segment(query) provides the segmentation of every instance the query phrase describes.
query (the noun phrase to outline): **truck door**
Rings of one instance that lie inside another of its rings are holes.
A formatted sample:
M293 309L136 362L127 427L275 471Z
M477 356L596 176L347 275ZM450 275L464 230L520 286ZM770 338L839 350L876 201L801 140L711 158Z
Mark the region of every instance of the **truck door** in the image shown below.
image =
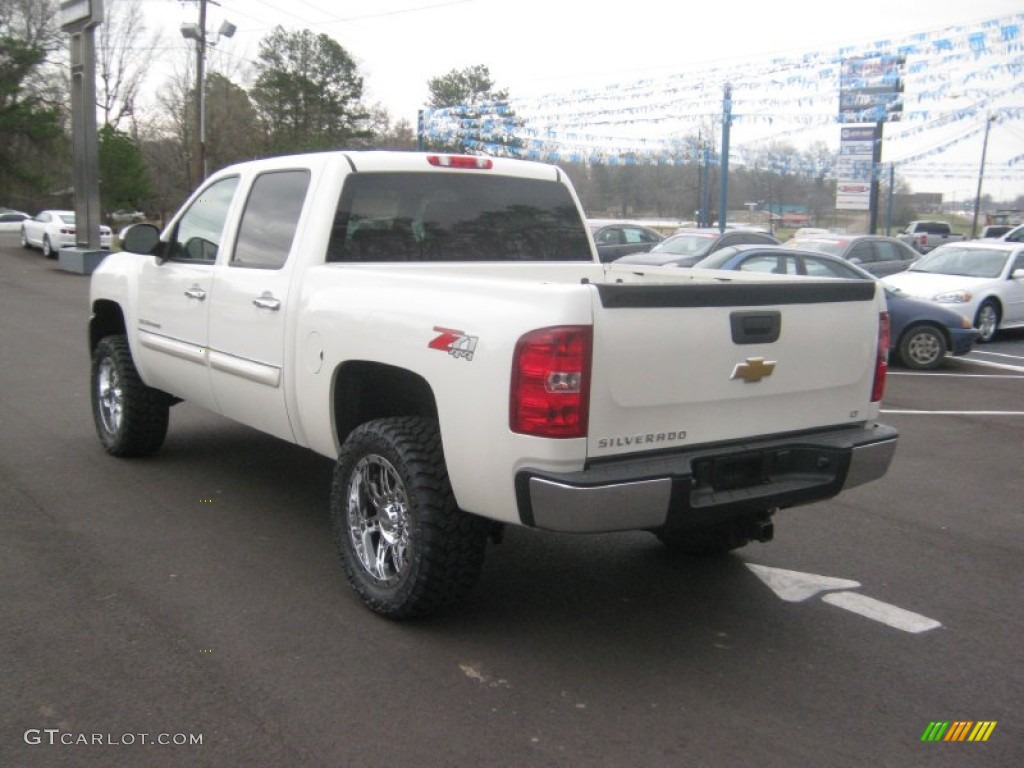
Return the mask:
M239 179L234 176L214 181L196 197L175 225L162 260L150 259L142 266L139 283L138 346L136 358L148 384L210 409L216 410L206 366L207 326L215 262Z
M230 259L221 259L216 271L209 321L209 362L212 387L219 411L226 416L287 440L294 440L285 399L285 331L290 318L294 318L295 307L289 307L289 290L295 262L295 236L312 176L307 169L267 171L255 177L244 204Z

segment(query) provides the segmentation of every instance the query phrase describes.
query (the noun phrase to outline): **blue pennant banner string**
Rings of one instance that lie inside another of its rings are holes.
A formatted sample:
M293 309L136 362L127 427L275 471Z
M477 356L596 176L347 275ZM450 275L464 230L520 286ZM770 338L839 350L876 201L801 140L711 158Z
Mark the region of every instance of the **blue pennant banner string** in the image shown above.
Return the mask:
M765 145L782 147L796 139L812 142L839 123L839 97L841 88L870 88L878 85L870 71L843 78L844 62L862 57L904 61L899 120L886 128L887 154L899 158L885 162L909 174L925 167L941 171L943 153L977 137L988 115L1008 124L1024 120L1024 13L826 51L716 65L698 70L512 100L506 103L469 105L424 111L420 126L425 141L462 146L468 151L556 162L579 162L615 165L695 163L704 156L700 136L706 139L722 128L722 84L732 84L732 120L737 133L746 130L753 135L746 143L737 140L729 156L742 166L757 159L778 172L835 179L835 157L810 159L794 150L764 153ZM1009 174L1020 172L1024 155L1017 154L1000 164ZM863 122L876 122L879 112L865 109Z

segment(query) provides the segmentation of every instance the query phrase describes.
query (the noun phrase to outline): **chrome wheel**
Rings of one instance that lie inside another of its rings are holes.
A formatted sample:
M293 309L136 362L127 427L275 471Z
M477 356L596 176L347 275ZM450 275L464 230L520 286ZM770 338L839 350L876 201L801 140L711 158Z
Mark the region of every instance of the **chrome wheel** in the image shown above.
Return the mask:
M101 361L97 370L96 380L98 413L103 428L109 435L117 435L121 430L124 402L124 394L120 378L112 358L106 357Z
M919 326L909 330L900 344L900 358L907 367L915 369L932 369L941 365L946 353L946 344L944 338L938 330L930 327Z
M978 341L983 343L991 340L998 329L999 315L997 308L990 301L986 301L979 309L976 317L975 326L980 332Z
M351 431L342 446L335 469L331 498L331 519L334 536L348 582L366 606L378 614L397 620L425 616L462 598L478 581L490 524L458 509L449 483L437 421L417 416L384 418L364 423Z
M135 367L127 340L123 335L106 336L98 342L92 356L89 391L95 428L106 451L114 456L145 456L156 452L163 443L167 433L170 399L165 393L146 386L141 380Z
M372 454L364 457L356 464L349 478L347 500L347 514L349 534L353 548L363 569L379 584L387 585L395 583L406 569L409 544L409 502L405 487L395 467L383 457Z

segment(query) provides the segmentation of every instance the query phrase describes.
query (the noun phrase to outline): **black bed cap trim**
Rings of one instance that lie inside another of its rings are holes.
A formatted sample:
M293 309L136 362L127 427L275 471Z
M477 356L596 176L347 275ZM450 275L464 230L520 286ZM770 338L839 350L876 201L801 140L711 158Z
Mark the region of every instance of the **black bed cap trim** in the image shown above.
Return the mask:
M859 302L872 300L876 290L875 282L867 280L842 280L833 282L803 281L772 283L699 283L676 285L651 285L605 284L596 285L602 305L607 309L630 308L704 307L755 306L820 303Z

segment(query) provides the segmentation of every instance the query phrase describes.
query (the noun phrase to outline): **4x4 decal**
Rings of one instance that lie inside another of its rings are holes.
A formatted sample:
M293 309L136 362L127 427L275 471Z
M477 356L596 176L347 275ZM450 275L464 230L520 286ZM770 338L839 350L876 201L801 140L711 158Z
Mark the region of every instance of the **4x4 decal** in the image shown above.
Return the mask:
M473 357L478 339L478 337L467 335L464 331L439 327L434 327L432 330L441 334L429 342L428 348L446 352L456 358L463 358L471 362Z

